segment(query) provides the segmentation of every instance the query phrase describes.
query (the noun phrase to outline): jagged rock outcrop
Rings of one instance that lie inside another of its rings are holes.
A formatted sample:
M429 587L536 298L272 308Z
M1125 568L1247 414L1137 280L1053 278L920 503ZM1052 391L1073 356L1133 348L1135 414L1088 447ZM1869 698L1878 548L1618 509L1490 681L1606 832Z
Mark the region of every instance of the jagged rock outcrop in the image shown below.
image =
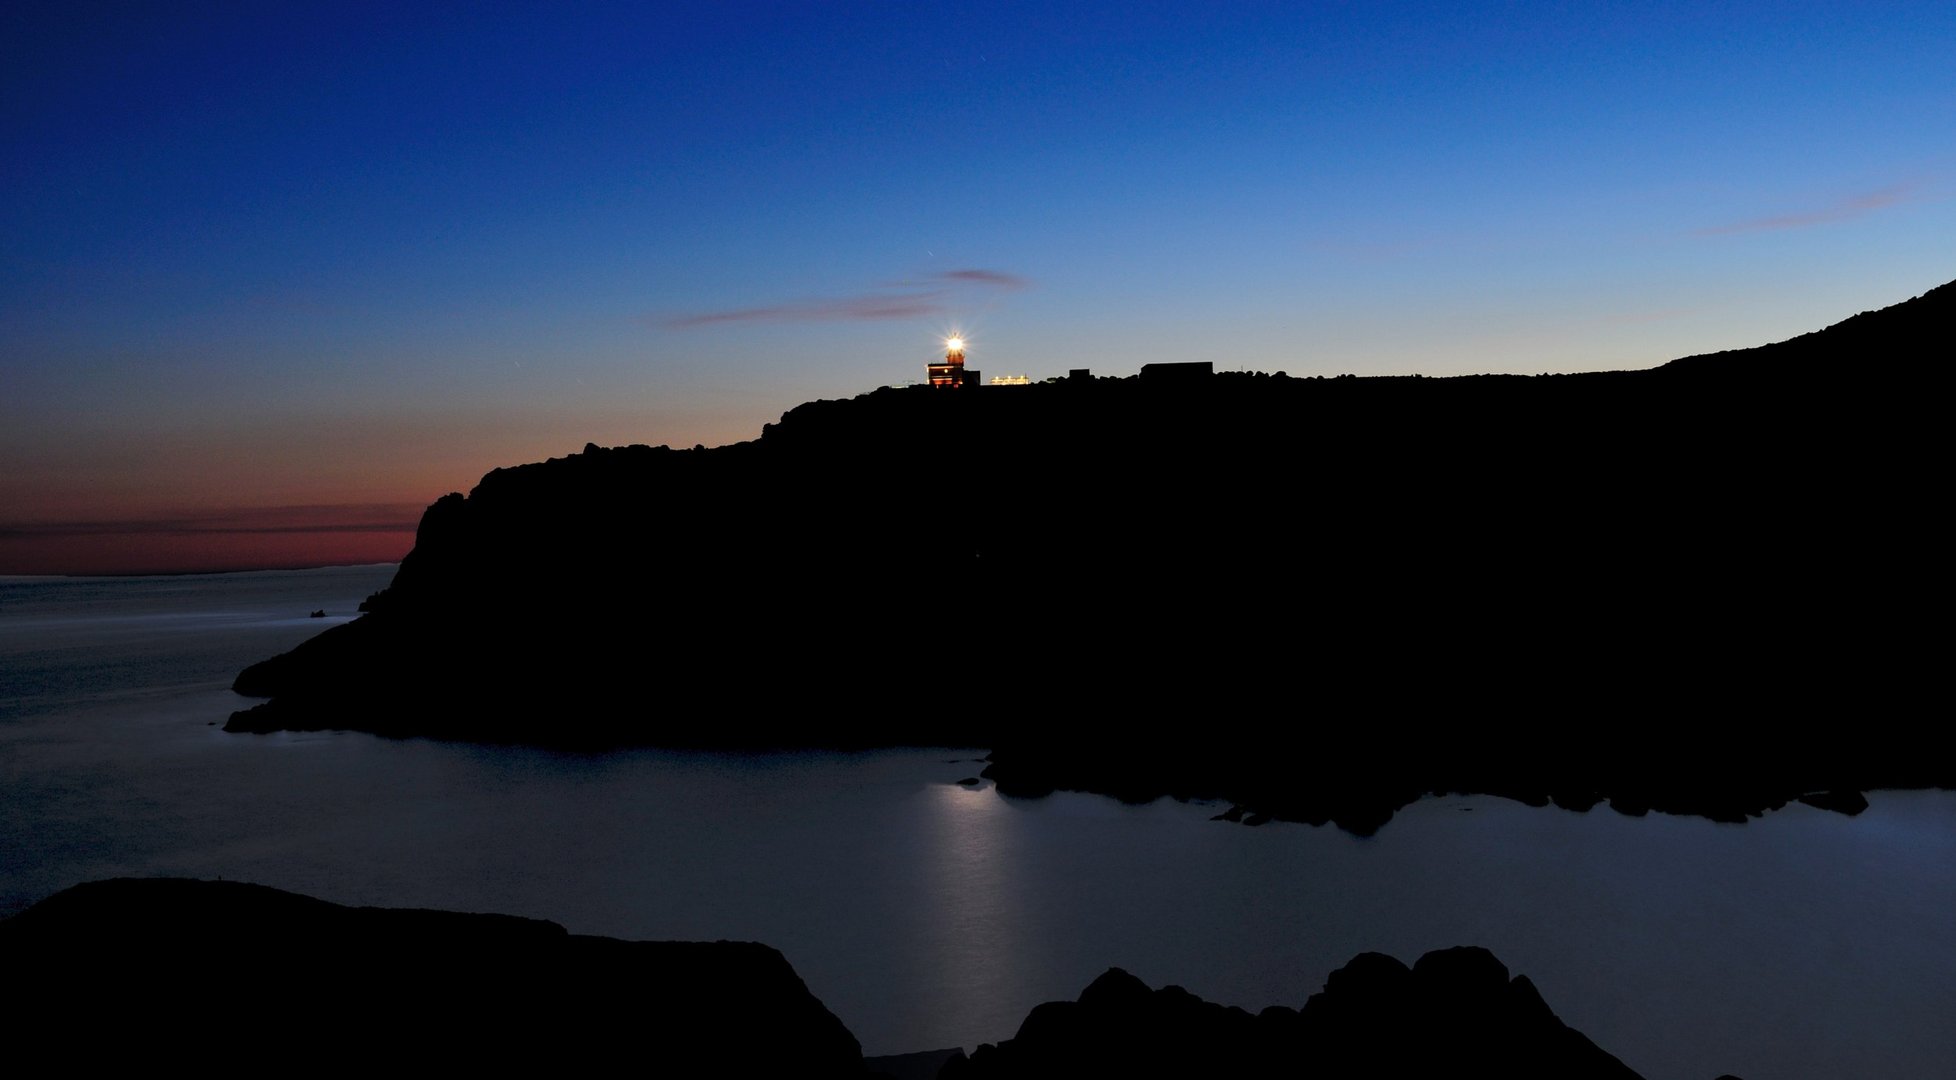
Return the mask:
M940 1063L943 1078L1463 1075L1628 1080L1636 1074L1556 1018L1531 984L1479 947L1436 950L1412 965L1367 952L1333 974L1300 1010L1275 1005L1255 1014L1206 1002L1176 986L1155 990L1112 968L1073 1001L1036 1006L1014 1038L973 1052L933 1051L864 1061L854 1036L811 994L778 951L755 943L632 942L570 934L554 923L508 916L407 909L351 908L258 885L166 879L120 879L76 885L0 923L0 970L7 972L10 1051L20 1060L134 1069L177 1060L222 1075L277 1068L311 1074L351 1069L611 1071L622 1064L661 1075L737 1075L859 1078L919 1075Z
M229 882L124 879L79 885L0 923L0 971L6 972L9 1053L18 1063L148 1071L167 1061L208 1073L495 1070L579 1074L608 1072L625 1063L652 1074L858 1077L862 1070L858 1042L806 987L780 953L764 945L741 942L632 942L570 934L554 923L505 916L404 909L350 908L261 886Z
M1393 957L1366 952L1329 976L1324 989L1296 1009L1273 1005L1256 1014L1205 1001L1177 986L1153 990L1127 972L1111 968L1073 1001L1041 1004L1029 1014L1014 1037L945 1064L941 1080L1023 1080L1086 1076L1123 1078L1258 1077L1496 1076L1521 1080L1633 1080L1637 1074L1557 1018L1525 975L1510 978L1506 967L1484 948L1464 947L1429 952L1410 968Z

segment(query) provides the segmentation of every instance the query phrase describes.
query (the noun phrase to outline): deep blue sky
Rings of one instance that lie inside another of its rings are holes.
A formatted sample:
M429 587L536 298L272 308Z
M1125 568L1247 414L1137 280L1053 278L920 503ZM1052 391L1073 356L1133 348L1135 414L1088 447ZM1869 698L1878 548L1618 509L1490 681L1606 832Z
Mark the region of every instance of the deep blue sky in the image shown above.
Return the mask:
M388 5L8 5L0 31L0 571L51 567L20 554L83 521L90 537L211 535L246 517L297 555L356 537L397 548L416 507L492 468L605 442L719 443L749 437L791 405L918 377L944 331L967 331L973 367L1042 377L1083 365L1109 375L1176 358L1297 374L1572 370L1650 366L1679 355L1785 338L1956 278L1956 4L1410 4L1034 4Z

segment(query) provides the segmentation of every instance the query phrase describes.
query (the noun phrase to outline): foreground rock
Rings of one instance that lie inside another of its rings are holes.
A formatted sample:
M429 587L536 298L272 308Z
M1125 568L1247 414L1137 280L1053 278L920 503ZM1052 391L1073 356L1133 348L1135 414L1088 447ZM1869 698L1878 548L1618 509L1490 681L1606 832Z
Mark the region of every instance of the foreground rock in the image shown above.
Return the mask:
M1274 1005L1257 1014L1204 1002L1176 986L1156 991L1114 968L1072 1002L1046 1003L1030 1012L1015 1038L965 1054L957 1048L863 1060L857 1042L772 948L752 943L631 942L569 934L554 923L499 915L346 907L253 884L121 879L76 886L0 923L10 1053L18 1060L149 1071L161 1062L194 1062L200 1073L495 1070L581 1075L628 1069L654 1075L887 1078L1314 1076L1487 1075L1622 1080L1636 1074L1557 1019L1525 977L1514 977L1483 948L1429 952L1410 969L1390 956L1362 954L1332 976L1299 1010Z
M1136 977L1114 968L1093 982L1075 1002L1050 1002L1036 1007L1013 1038L946 1063L941 1080L990 1080L1079 1077L1398 1077L1495 1076L1516 1080L1634 1080L1637 1074L1557 1018L1525 976L1510 978L1505 966L1483 948L1456 948L1427 953L1411 967L1383 954L1364 953L1328 978L1326 986L1300 1009L1272 1006L1256 1014L1207 1002L1176 986L1152 991Z
M150 1071L167 1062L209 1071L318 1074L473 1069L593 1076L626 1067L652 1075L861 1076L858 1041L808 990L779 952L754 943L631 942L569 934L557 924L506 916L398 909L349 908L260 886L221 882L124 879L76 886L0 923L0 971L5 971L9 1055L15 1062Z

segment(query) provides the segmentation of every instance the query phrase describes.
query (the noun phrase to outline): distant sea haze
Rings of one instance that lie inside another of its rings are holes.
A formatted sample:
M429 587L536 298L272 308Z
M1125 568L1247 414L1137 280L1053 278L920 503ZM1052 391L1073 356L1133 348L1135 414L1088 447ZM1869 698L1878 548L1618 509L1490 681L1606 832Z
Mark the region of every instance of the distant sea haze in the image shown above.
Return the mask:
M306 505L236 507L77 520L0 520L0 572L19 574L145 575L264 569L300 569L325 565L364 565L398 562L411 548L424 501L384 504Z
M1424 799L1371 838L1281 822L1254 829L1208 820L1224 807L1161 800L1138 807L1087 794L1021 800L957 782L981 770L982 748L742 755L645 749L586 753L342 733L226 735L219 726L239 701L226 687L240 668L346 619L393 571L377 567L195 577L0 582L0 851L0 914L81 881L134 873L257 881L343 903L495 911L552 919L575 931L631 938L754 939L776 946L873 1055L1008 1038L1033 1004L1073 996L1111 965L1245 1008L1301 1003L1355 953L1374 949L1409 959L1433 948L1480 943L1534 981L1562 1018L1649 1079L1947 1075L1956 1061L1956 921L1956 794L1877 791L1859 818L1794 805L1740 827L1697 819L1540 809L1494 798Z

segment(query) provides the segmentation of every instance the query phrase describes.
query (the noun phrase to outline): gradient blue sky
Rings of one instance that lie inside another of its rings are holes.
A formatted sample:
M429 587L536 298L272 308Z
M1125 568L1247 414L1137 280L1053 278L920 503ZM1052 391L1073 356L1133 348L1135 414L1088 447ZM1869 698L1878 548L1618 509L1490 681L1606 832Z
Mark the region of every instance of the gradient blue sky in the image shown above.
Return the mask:
M1651 366L1680 355L1782 339L1956 279L1956 3L1073 4L354 5L9 5L0 19L0 572L307 563L400 555L419 507L497 467L611 443L717 444L750 437L793 404L917 378L944 331L967 331L972 364L990 374L1131 373L1146 361L1191 359L1297 374L1583 370Z

